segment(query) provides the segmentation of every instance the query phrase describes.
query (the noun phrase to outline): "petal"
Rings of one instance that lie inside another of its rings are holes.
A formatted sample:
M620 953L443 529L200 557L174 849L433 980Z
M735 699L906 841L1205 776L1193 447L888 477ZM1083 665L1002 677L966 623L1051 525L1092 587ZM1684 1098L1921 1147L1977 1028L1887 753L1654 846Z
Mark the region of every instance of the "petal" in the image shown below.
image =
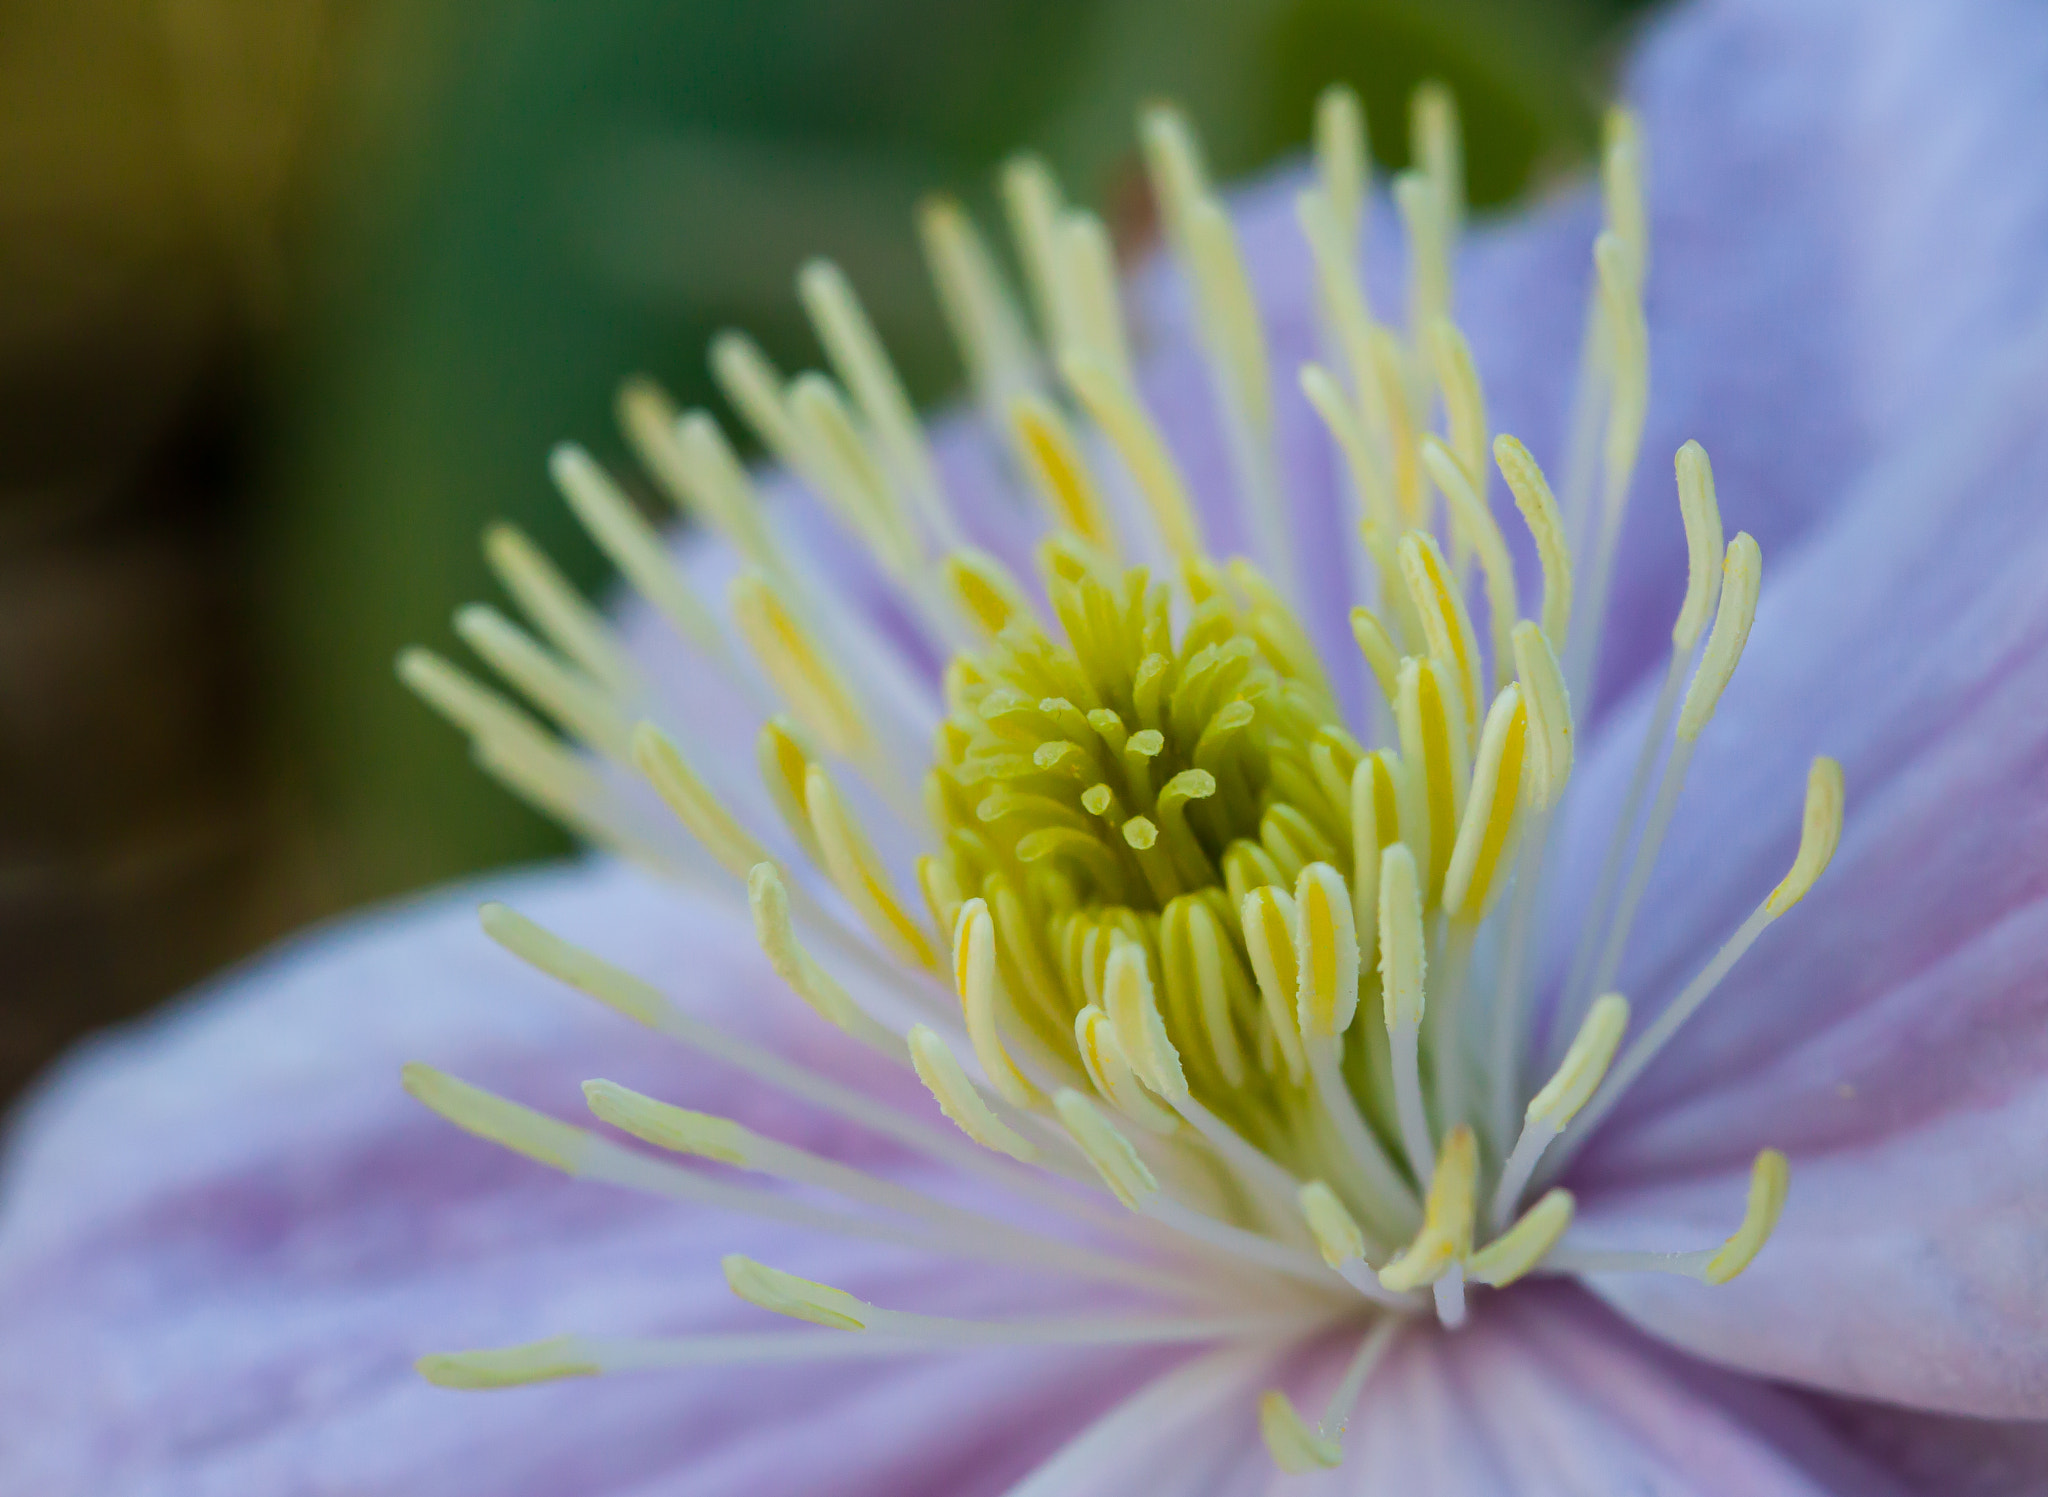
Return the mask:
M2006 1422L1944 1416L1842 1400L1814 1399L1818 1412L1843 1438L1865 1450L1923 1497L2009 1497L2016 1493L2048 1490L2048 1423Z
M1452 1336L1426 1331L1405 1337L1368 1388L1345 1444L1353 1491L1428 1492L1446 1497L1576 1497L1588 1493L1655 1492L1661 1497L1819 1497L1889 1497L1903 1491L1875 1464L1851 1450L1793 1398L1712 1370L1655 1345L1573 1291L1527 1288L1488 1301L1468 1328Z
M103 1041L62 1069L24 1114L8 1172L0 1254L0 1488L56 1492L271 1494L335 1490L756 1492L766 1489L997 1491L1158 1363L1142 1355L1029 1352L609 1378L485 1395L431 1389L410 1368L421 1351L517 1342L573 1330L608 1336L782 1327L725 1290L715 1260L735 1248L907 1307L946 1313L1016 1313L1102 1303L1059 1279L958 1266L891 1247L843 1244L569 1180L452 1129L401 1093L398 1063L420 1056L568 1117L580 1112L579 1079L606 1074L909 1181L919 1177L898 1151L654 1041L502 954L475 931L473 901L498 896L682 994L693 1006L884 1097L907 1091L791 1001L767 973L744 924L603 864L500 879L316 933L144 1028Z

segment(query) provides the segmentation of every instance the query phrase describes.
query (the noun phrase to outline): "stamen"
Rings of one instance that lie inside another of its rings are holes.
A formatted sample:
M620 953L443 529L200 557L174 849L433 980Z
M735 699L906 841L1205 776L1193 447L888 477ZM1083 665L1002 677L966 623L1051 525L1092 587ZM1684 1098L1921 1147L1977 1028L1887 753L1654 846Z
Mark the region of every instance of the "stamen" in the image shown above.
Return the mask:
M1075 1041L1087 1076L1097 1093L1132 1121L1154 1134L1168 1137L1179 1130L1179 1119L1147 1094L1108 1014L1095 1004L1087 1004L1077 1014L1073 1025Z
M1689 655L1717 605L1722 580L1723 530L1709 458L1698 442L1689 440L1677 451L1675 465L1681 512L1688 549L1688 585L1672 635L1675 653Z
M1410 255L1409 326L1416 330L1427 328L1435 318L1449 314L1451 301L1451 278L1448 213L1439 201L1438 188L1423 171L1413 169L1396 174L1392 185L1395 202L1403 222Z
M1202 556L1204 547L1200 528L1179 473L1157 429L1129 391L1128 385L1097 354L1076 350L1062 355L1059 363L1064 378L1090 416L1117 451L1136 484L1168 553L1176 559L1190 561Z
M1112 946L1102 980L1104 1005L1126 1054L1141 1068L1142 1080L1171 1104L1186 1100L1189 1090L1178 1053L1167 1034L1161 1018L1144 948L1132 940L1117 940Z
M1055 1093L1052 1100L1055 1113L1119 1202L1134 1212L1142 1211L1147 1203L1160 1192L1158 1181L1124 1136L1078 1092L1068 1088Z
M631 734L631 761L696 840L734 879L747 880L756 866L770 861L767 851L733 816L718 796L707 787L672 741L651 724L641 723Z
M715 336L710 346L709 364L723 394L777 461L792 471L808 476L810 468L806 441L791 410L780 373L752 339L743 333L728 331Z
M1498 694L1488 712L1473 773L1472 786L1443 885L1441 905L1447 917L1472 925L1484 919L1501 883L1498 875L1509 859L1510 838L1516 826L1521 790L1528 716L1519 685L1511 683Z
M897 482L908 490L919 517L942 549L959 549L964 543L944 499L929 449L906 391L878 335L841 270L830 261L819 259L805 265L798 276L798 291L833 366L852 394L883 453L885 464Z
M1056 526L1067 528L1108 558L1117 554L1115 533L1108 512L1081 451L1056 408L1037 396L1026 396L1014 401L1008 410L1026 472Z
M1260 1431L1269 1454L1280 1471L1291 1475L1336 1468L1343 1462L1340 1442L1322 1436L1310 1429L1282 1390L1272 1388L1261 1395L1258 1406Z
M1756 608L1761 579L1761 557L1756 541L1743 531L1730 542L1723 567L1723 583L1712 630L1679 714L1675 735L1682 744L1696 740L1708 722L1737 665L1747 641Z
M1484 502L1487 474L1488 425L1482 389L1467 341L1455 322L1445 317L1419 332L1425 342L1431 367L1443 404L1447 425L1448 449L1471 490L1479 513L1491 519Z
M603 470L575 443L562 443L551 452L549 465L553 480L582 525L602 551L681 636L709 658L722 664L731 660L713 615L694 593L664 551L660 539Z
M1071 353L1084 352L1098 358L1124 388L1134 388L1134 369L1124 328L1114 250L1103 222L1087 210L1068 208L1060 214L1057 239L1062 277L1074 309L1075 322L1069 333L1071 341L1057 350L1063 360Z
M1380 868L1378 926L1384 1017L1392 1045L1392 1072L1399 1129L1410 1166L1418 1181L1430 1182L1436 1167L1435 1152L1421 1093L1419 1065L1419 1033L1425 1006L1426 941L1422 923L1422 904L1415 859L1406 844L1397 840L1383 849Z
M1443 217L1446 249L1454 245L1461 231L1465 192L1461 134L1456 106L1449 89L1437 81L1424 81L1411 96L1410 137L1416 162L1432 185Z
M1036 1162L1040 1154L1035 1145L1007 1125L989 1107L941 1037L926 1024L913 1025L906 1039L914 1069L946 1116L979 1145L1027 1164Z
M1495 1224L1508 1221L1545 1151L1586 1104L1605 1077L1624 1034L1629 1016L1629 1005L1621 995L1609 993L1594 1002L1558 1069L1526 1107L1522 1130L1504 1163L1488 1219Z
M1251 890L1243 899L1241 910L1242 933L1264 1004L1268 1024L1276 1037L1290 1080L1298 1086L1306 1074L1306 1060L1295 1015L1298 975L1293 930L1295 918L1291 897L1278 888L1263 886Z
M730 583L729 601L738 627L761 666L799 721L835 754L861 760L873 746L859 709L822 651L770 581L759 573L744 573Z
M563 729L613 758L625 758L631 730L617 704L601 686L564 662L489 605L473 604L460 609L455 616L456 633L529 700L553 717Z
M1465 1266L1471 1280L1496 1288L1505 1287L1527 1275L1543 1262L1570 1225L1575 1209L1575 1198L1568 1190L1552 1189L1488 1246L1474 1253Z
M1505 681L1511 649L1509 633L1520 610L1512 560L1500 530L1460 460L1435 436L1424 436L1421 447L1422 462L1439 489L1445 494L1461 548L1477 554L1485 581L1497 681Z
M1360 954L1351 895L1342 876L1326 862L1305 866L1297 880L1294 892L1295 963L1297 974L1297 1019L1304 1044L1335 1040L1349 1029L1358 1003Z
M939 960L932 937L907 911L890 886L889 877L825 769L814 762L806 775L805 808L824 857L825 871L879 943L899 961L915 969L937 970Z
M416 1370L431 1384L441 1387L468 1390L504 1388L601 1374L605 1369L576 1336L562 1336L504 1348L422 1356L415 1363Z
M1319 185L1332 222L1339 231L1343 263L1352 263L1363 234L1368 165L1365 116L1356 93L1346 85L1328 85L1317 98L1314 123L1315 154Z
M1520 440L1504 434L1495 437L1492 448L1496 463L1535 542L1543 575L1542 629L1553 651L1563 650L1568 639L1573 597L1573 570L1565 527L1548 482Z
M1421 864L1425 897L1434 903L1451 858L1469 786L1470 761L1466 756L1462 714L1446 707L1446 696L1456 698L1459 688L1453 683L1447 692L1443 681L1449 670L1435 658L1417 660L1411 657L1404 661L1399 679L1396 712L1401 758L1414 794L1414 806L1402 806L1401 836L1427 860Z
M1362 1229L1328 1184L1318 1180L1303 1185L1298 1192L1298 1203L1325 1262L1339 1271L1347 1264L1358 1262L1366 1256L1367 1246Z
M701 410L680 414L665 392L651 380L639 376L623 382L617 397L618 420L637 459L672 503L687 517L713 526L756 565L779 573L781 560L763 522L758 496L714 419Z
M1398 547L1402 576L1429 643L1431 654L1450 668L1458 685L1463 728L1468 734L1478 727L1479 704L1484 698L1479 654L1471 620L1461 592L1450 580L1452 574L1433 537L1424 531L1410 531L1401 538Z
M955 986L964 1008L968 1034L986 1077L1004 1099L1019 1108L1033 1108L1042 1102L1040 1091L1010 1059L1001 1031L999 1015L1012 1011L998 968L994 923L985 901L977 897L963 904L955 926L953 960Z
M491 569L533 623L559 649L611 693L630 699L644 695L644 684L608 622L582 598L540 549L514 526L500 521L485 529L483 550Z
M1064 205L1055 177L1041 158L1023 153L1009 160L1002 171L1001 187L1013 235L1025 273L1043 342L1056 354L1072 343L1075 315L1068 304L1058 244L1058 221Z
M1446 1135L1443 1149L1424 1204L1424 1223L1410 1247L1378 1272L1381 1284L1390 1290L1405 1291L1433 1284L1470 1256L1478 1162L1476 1139L1469 1125L1459 1124Z
M1744 1217L1739 1229L1719 1248L1679 1252L1658 1252L1558 1247L1548 1261L1557 1271L1578 1274L1602 1272L1664 1272L1719 1286L1731 1280L1748 1267L1774 1231L1789 1190L1789 1168L1785 1156L1777 1149L1765 1148L1754 1161Z
M915 600L925 551L895 485L886 474L834 381L813 371L799 375L790 386L789 405L799 431L806 464L797 470L843 525L863 541L883 569Z
M1013 618L1030 618L1032 610L1020 587L1001 564L986 553L970 548L948 554L943 569L950 594L960 611L980 629L985 641L992 640Z
M1299 376L1299 385L1338 443L1366 520L1393 530L1399 523L1390 476L1385 470L1384 459L1367 434L1335 379L1321 365L1304 365ZM1364 378L1377 378L1368 365Z
M755 864L748 876L748 891L757 939L778 975L820 1016L839 1029L894 1057L901 1037L868 1015L799 944L790 913L788 893L776 865L766 861Z
M934 195L920 206L918 221L925 254L947 322L981 400L985 418L993 430L1003 431L1012 402L1037 390L1037 358L1021 314L994 257L971 218L955 199Z
M1283 1392L1272 1390L1262 1397L1260 1408L1262 1434L1277 1465L1292 1475L1341 1463L1341 1439L1350 1415L1366 1384L1405 1325L1405 1318L1383 1317L1366 1333L1346 1370L1329 1397L1317 1432L1311 1435ZM1297 1462L1289 1465L1283 1454Z
M1529 715L1529 772L1523 783L1532 810L1547 811L1561 799L1574 765L1574 735L1571 708L1561 668L1543 629L1527 619L1517 624L1510 635L1517 677Z

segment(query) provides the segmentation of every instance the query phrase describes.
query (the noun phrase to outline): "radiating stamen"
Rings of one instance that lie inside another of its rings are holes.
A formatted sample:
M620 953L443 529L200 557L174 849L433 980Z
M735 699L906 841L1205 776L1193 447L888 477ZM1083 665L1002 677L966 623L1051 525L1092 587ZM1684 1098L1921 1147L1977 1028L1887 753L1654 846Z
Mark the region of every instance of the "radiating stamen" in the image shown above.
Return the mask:
M871 1017L846 993L845 989L806 952L798 940L791 915L788 893L778 869L772 862L758 862L748 873L747 888L757 939L778 975L818 1014L839 1029L894 1057L901 1042L897 1034Z
M1574 577L1566 529L1547 480L1521 441L1504 433L1494 439L1492 450L1496 463L1535 542L1542 570L1544 586L1541 625L1553 651L1562 651L1567 642L1572 611Z
M1106 507L1077 444L1056 408L1042 398L1027 395L1011 403L1008 416L1024 459L1023 467L1056 525L1066 527L1104 555L1113 558L1117 551L1115 533Z
M1778 1221L1789 1190L1789 1166L1782 1152L1766 1147L1754 1159L1743 1221L1721 1247L1679 1252L1662 1252L1577 1248L1565 1243L1551 1252L1548 1265L1560 1271L1579 1274L1603 1272L1663 1272L1696 1279L1711 1285L1725 1284L1745 1270L1768 1241Z
M1542 1265L1570 1225L1575 1209L1575 1198L1565 1189L1551 1189L1508 1229L1470 1257L1464 1267L1470 1280L1497 1288L1508 1286Z
M1460 460L1435 436L1426 436L1421 444L1422 463L1446 498L1461 551L1477 556L1485 582L1496 682L1505 682L1511 652L1510 631L1520 610L1512 563L1504 538Z
M1367 196L1368 153L1365 116L1356 93L1349 86L1334 84L1325 88L1317 98L1313 133L1318 183L1334 224L1341 234L1342 263L1352 265L1363 236Z
M480 603L461 608L455 618L456 633L504 678L557 721L563 729L611 757L623 759L629 750L630 726L617 701L600 684L564 662L495 609Z
M935 196L922 203L917 219L925 254L951 333L964 358L990 430L1004 430L1012 401L1038 389L1038 361L1020 312L992 252L961 205L950 197Z
M758 574L742 574L731 583L729 602L739 629L761 666L798 719L834 753L859 760L873 746L861 713L826 656L768 579Z
M1594 1002L1557 1071L1528 1104L1521 1132L1505 1161L1487 1219L1495 1225L1508 1221L1545 1151L1585 1105L1605 1077L1627 1027L1630 1007L1622 995L1609 993Z
M1122 459L1138 489L1168 554L1177 559L1199 558L1204 549L1200 527L1177 468L1158 430L1112 367L1092 352L1075 350L1061 356L1060 369L1070 388Z
M1422 924L1422 904L1415 859L1405 842L1393 842L1383 850L1380 869L1378 927L1384 1018L1392 1046L1392 1073L1399 1130L1410 1167L1417 1179L1427 1184L1435 1171L1435 1152L1421 1093L1419 1065L1419 1035L1425 1007L1426 941Z
M1470 1254L1474 1224L1473 1202L1478 1166L1476 1139L1470 1127L1461 1123L1449 1131L1426 1199L1424 1223L1410 1247L1379 1271L1380 1282L1389 1290L1404 1291L1435 1284L1448 1275L1462 1272L1460 1266ZM1458 1297L1456 1309L1444 1317L1449 1324L1462 1309L1462 1298ZM1438 1309L1442 1315L1446 1308L1440 1296Z

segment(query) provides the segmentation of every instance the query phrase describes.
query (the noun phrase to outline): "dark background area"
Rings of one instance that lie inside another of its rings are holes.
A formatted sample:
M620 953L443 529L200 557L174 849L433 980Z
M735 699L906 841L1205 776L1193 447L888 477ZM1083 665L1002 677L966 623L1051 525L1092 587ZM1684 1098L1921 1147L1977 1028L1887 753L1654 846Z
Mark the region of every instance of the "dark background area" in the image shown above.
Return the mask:
M1444 78L1460 98L1474 199L1494 207L1584 159L1632 0L601 0L468 6L344 0L18 0L0 18L0 516L0 1103L78 1033L140 1011L304 921L466 870L560 850L559 836L474 773L458 740L395 684L389 663L405 641L445 642L451 609L490 591L475 545L487 518L514 517L593 587L602 568L546 488L543 455L564 434L617 456L608 409L620 375L649 370L686 403L716 403L701 358L710 333L740 323L790 366L814 360L790 287L803 258L828 251L848 269L921 399L943 398L957 378L911 228L916 199L946 187L989 215L993 167L1016 146L1037 148L1137 249L1148 218L1130 124L1138 103L1163 93L1188 107L1221 177L1250 171L1304 141L1316 91L1337 78L1360 88L1381 163L1406 162L1405 96L1422 77Z

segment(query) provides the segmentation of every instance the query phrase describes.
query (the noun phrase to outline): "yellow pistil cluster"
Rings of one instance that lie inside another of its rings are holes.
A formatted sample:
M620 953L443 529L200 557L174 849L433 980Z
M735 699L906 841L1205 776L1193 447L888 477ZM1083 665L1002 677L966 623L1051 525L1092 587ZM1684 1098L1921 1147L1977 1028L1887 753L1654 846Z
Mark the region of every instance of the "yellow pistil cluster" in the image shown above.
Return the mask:
M511 700L423 649L401 658L404 679L468 734L483 767L579 832L712 897L739 895L773 969L821 1018L914 1071L956 1133L711 1029L644 983L497 905L483 919L494 941L620 1013L949 1167L997 1181L1056 1230L1026 1230L708 1115L592 1080L583 1099L596 1119L648 1148L808 1187L809 1196L753 1191L414 1066L407 1087L450 1120L566 1173L850 1236L1138 1288L1166 1309L1076 1320L967 1322L889 1310L738 1256L723 1263L734 1293L813 1332L626 1342L571 1337L423 1363L435 1381L472 1387L649 1367L983 1343L1149 1344L1288 1337L1355 1322L1361 1344L1316 1427L1277 1389L1260 1401L1260 1428L1284 1469L1335 1465L1345 1415L1399 1331L1422 1311L1460 1325L1469 1283L1498 1288L1534 1272L1666 1271L1720 1284L1766 1243L1789 1186L1782 1154L1758 1155L1741 1226L1720 1246L1672 1253L1573 1240L1574 1196L1553 1181L1583 1141L1760 934L1821 876L1842 826L1840 768L1815 760L1793 869L1639 1034L1614 980L1692 759L1747 646L1763 565L1752 537L1725 539L1706 452L1687 442L1674 461L1689 562L1667 670L1591 901L1560 912L1544 879L1550 821L1573 783L1575 697L1585 697L1647 406L1646 231L1635 125L1617 111L1603 153L1606 210L1562 501L1524 444L1492 429L1474 359L1452 312L1462 197L1455 111L1436 88L1416 98L1417 167L1391 185L1411 248L1405 326L1375 315L1356 270L1369 198L1362 111L1333 89L1316 114L1317 172L1297 201L1334 364L1297 373L1346 467L1355 660L1327 660L1292 605L1298 537L1275 455L1274 374L1235 230L1178 115L1150 109L1141 133L1169 242L1182 267L1255 561L1213 555L1172 449L1144 406L1106 232L1027 157L1002 180L1033 315L1027 320L974 226L955 204L927 208L925 245L980 403L1046 526L1030 583L966 542L913 409L848 281L821 261L798 284L831 370L786 378L744 337L722 337L712 363L733 405L895 589L902 614L951 655L937 693L764 504L714 421L635 381L620 400L626 435L657 483L740 559L720 618L610 478L579 448L556 453L554 476L591 535L740 700L758 704L758 798L738 793L660 708L606 622L515 531L494 531L486 555L536 632L484 606L459 613L456 628L523 700ZM1542 922L1567 916L1581 932L1543 1040L1533 1019ZM1527 609L1491 491L1497 476L1538 561L1541 602ZM1335 684L1368 681L1361 711ZM885 1219L814 1205L821 1194Z

